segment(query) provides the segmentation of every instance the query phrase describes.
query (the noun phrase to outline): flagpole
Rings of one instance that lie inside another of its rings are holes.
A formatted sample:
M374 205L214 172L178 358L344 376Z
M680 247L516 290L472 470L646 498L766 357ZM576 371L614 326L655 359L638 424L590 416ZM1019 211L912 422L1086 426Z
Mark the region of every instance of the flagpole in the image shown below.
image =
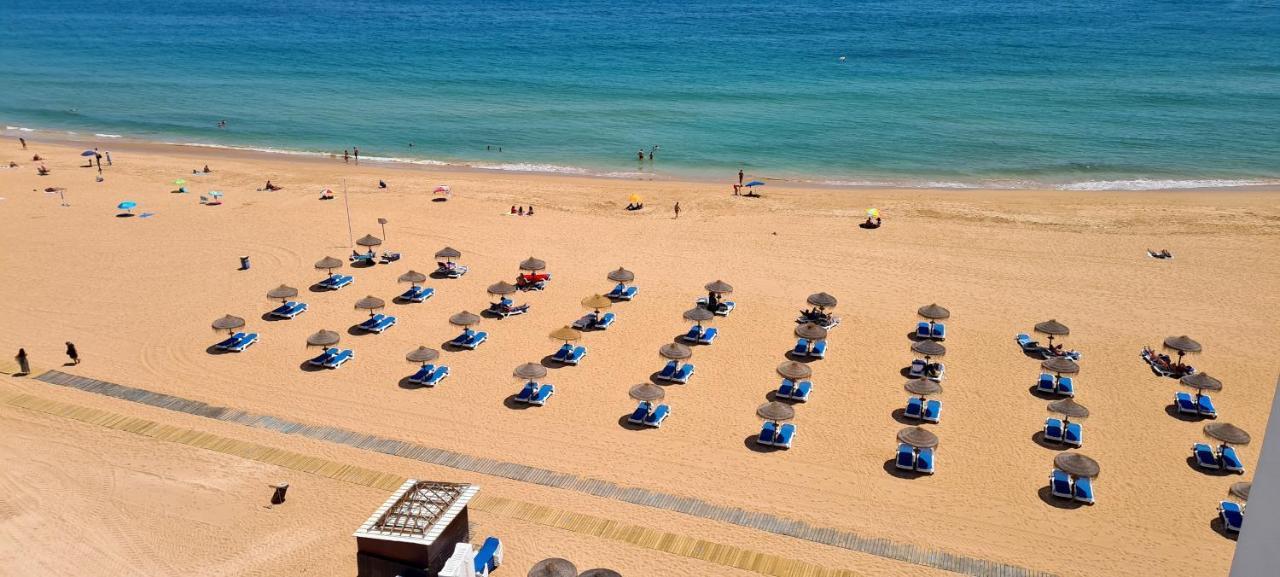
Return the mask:
M348 194L346 179L343 179L344 197L344 202L346 209L349 233L349 247L353 247L354 243L352 223L350 211Z

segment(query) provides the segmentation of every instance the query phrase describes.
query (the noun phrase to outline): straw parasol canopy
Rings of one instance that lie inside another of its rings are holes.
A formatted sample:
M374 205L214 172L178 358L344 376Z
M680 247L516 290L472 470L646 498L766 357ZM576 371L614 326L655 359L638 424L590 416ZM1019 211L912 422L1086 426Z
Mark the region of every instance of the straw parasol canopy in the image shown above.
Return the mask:
M339 259L330 256L326 256L315 263L315 269L322 269L331 271L332 269L341 268L343 265L343 261Z
M570 326L565 326L550 332L549 337L553 339L567 342L578 341L582 336L582 332Z
M813 323L806 323L797 326L795 330L795 335L801 338L813 341L823 340L827 338L828 330Z
M949 310L935 303L929 305L923 306L918 309L918 314L922 317L932 320L940 320L949 318L950 314Z
M436 360L439 356L439 352L431 348L423 346L419 346L419 347L409 352L406 356L406 360L410 362L427 363Z
M307 337L307 345L318 346L330 346L336 344L340 341L340 335L336 332L323 329Z
M507 295L512 294L518 291L517 287L504 281L500 281L491 285L487 288L487 292L494 295Z
M709 292L720 294L733 293L733 287L727 283L721 280L716 280L705 285L704 288Z
M581 573L578 577L623 577L619 572L605 568L598 568L596 569L590 569Z
M911 346L911 350L926 357L936 357L945 356L946 352L945 346L935 341L920 341L914 342Z
M465 327L477 324L480 322L481 318L477 315L465 310L452 316L448 319L451 324Z
M372 235L368 234L355 241L357 245L367 247L374 247L382 245L382 240Z
M528 362L517 366L513 372L514 377L524 380L532 380L544 377L549 373L546 368L539 364Z
M612 301L608 298L599 294L595 294L585 298L581 302L582 306L596 310L606 309L612 306Z
M623 283L628 283L634 281L635 276L633 272L626 270L625 268L619 267L619 268L608 273L607 278L612 281Z
M540 561L532 567L528 573L528 577L578 577L576 566L568 560L557 558L551 558Z
M683 360L692 357L692 351L688 346L678 343L673 342L666 344L659 348L659 354L663 357L672 360Z
M245 319L228 314L212 322L212 328L216 330L226 330L230 331L245 326Z
M1163 342L1164 347L1179 352L1179 354L1194 353L1198 353L1202 351L1202 347L1200 343L1185 335L1175 336L1167 337Z
M1041 363L1042 368L1049 371L1060 374L1074 374L1079 372L1079 365L1074 361L1065 357L1055 357L1050 359L1046 360Z
M398 277L398 282L408 282L415 285L426 281L428 275L412 270L410 270Z
M269 291L266 296L270 299L279 299L283 300L297 296L299 289L282 284L277 287Z
M663 388L651 383L643 383L631 387L628 393L631 398L638 401L655 401L663 399L665 395L665 391Z
M384 300L370 295L356 301L354 308L371 311L371 316L373 310L384 308L386 304Z
M1238 445L1247 445L1251 440L1251 436L1244 430L1230 423L1222 422L1208 423L1203 429L1205 434L1224 443Z
M837 304L837 298L825 292L820 292L808 296L807 301L808 304L821 308L834 308Z
M808 365L794 361L786 361L777 366L776 370L781 375L787 379L796 380L808 378L812 375L812 370Z
M901 429L897 434L897 439L901 442L916 448L931 448L936 447L939 443L939 439L933 432L918 426L912 426Z
M714 317L714 313L704 308L699 307L688 310L683 313L683 318L700 324L701 322L713 319Z
M448 259L461 258L461 252L451 247L446 247L442 249L434 254L434 258Z
M903 387L910 393L915 395L926 396L939 394L943 391L940 383L926 378L918 378L907 381Z
M1252 482L1238 482L1231 485L1229 492L1232 495L1243 500L1247 501L1250 493Z
M1184 376L1179 379L1179 383L1185 386L1196 389L1199 391L1217 391L1222 389L1223 385L1221 381L1205 373L1195 373L1195 374Z
M1078 403L1072 398L1065 398L1048 403L1047 407L1048 411L1055 413L1061 414L1070 419L1078 419L1088 417L1090 413L1088 409L1083 405Z
M1041 333L1051 336L1065 336L1070 334L1070 329L1065 325L1059 322L1054 319L1039 323L1034 326L1035 331Z
M1073 476L1090 478L1097 477L1100 472L1100 466L1095 460L1085 455L1074 452L1065 452L1057 455L1054 460L1055 467Z
M546 269L546 265L545 261L530 256L529 258L521 262L519 265L520 270L535 272Z
M775 401L760 405L756 412L758 417L765 420L777 422L790 420L794 418L795 414L794 408L790 405Z

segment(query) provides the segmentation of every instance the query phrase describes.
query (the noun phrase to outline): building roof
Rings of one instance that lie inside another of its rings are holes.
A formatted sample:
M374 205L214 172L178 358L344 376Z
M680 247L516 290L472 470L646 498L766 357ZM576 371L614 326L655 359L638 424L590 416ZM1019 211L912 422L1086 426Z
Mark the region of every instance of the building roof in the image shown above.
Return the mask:
M430 545L456 517L479 490L478 486L467 484L444 483L409 479L387 499L353 535L358 538L367 538Z

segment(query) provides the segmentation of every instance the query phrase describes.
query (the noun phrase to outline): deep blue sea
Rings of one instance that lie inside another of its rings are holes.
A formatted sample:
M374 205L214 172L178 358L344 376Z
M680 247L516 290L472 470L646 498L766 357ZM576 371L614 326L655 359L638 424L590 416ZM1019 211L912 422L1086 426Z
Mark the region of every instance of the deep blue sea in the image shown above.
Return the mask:
M0 120L8 137L45 131L299 151L339 151L357 145L364 156L438 161L513 170L732 177L741 166L752 176L846 183L1143 188L1280 182L1280 0L1143 0L1051 2L1023 0L798 0L789 2L514 0L136 0L130 1L0 0ZM636 162L636 151L658 145L654 161Z

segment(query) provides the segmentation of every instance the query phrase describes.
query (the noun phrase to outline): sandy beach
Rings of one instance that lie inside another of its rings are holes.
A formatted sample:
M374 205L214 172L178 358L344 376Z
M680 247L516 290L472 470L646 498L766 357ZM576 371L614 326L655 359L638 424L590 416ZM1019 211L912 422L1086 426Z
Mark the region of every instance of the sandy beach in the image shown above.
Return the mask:
M115 141L100 183L78 152L102 143L48 143L29 138L25 152L14 138L0 144L0 185L0 264L9 274L0 289L0 369L12 374L14 353L25 347L36 375L49 369L304 423L329 426L734 507L936 552L1062 575L1223 575L1235 545L1215 527L1216 507L1234 481L1251 480L1280 366L1264 345L1280 338L1280 209L1275 190L1105 191L808 188L770 182L760 198L733 197L729 181L624 180L424 167ZM34 411L5 401L24 395L141 418L410 477L479 484L483 494L646 527L868 576L945 574L937 568L689 515L170 411L10 375L0 379L0 512L0 574L25 575L97 567L100 575L354 575L354 531L387 492ZM1030 392L1041 369L1014 344L1014 336L1051 317L1071 326L1063 342L1083 354L1075 399L1090 409L1083 452L1100 462L1096 505L1065 506L1048 495L1047 478L1059 449L1038 441L1048 402ZM632 575L757 575L762 574L478 510L475 536L499 535L510 547L500 575L523 575L538 559L555 556ZM892 469L911 342L918 306L936 302L950 309L943 400L936 475L905 479ZM1187 462L1204 424L1166 413L1178 383L1152 374L1138 352L1184 333L1204 344L1191 363L1226 384L1213 398L1221 417L1254 434L1239 451L1248 474L1208 475ZM751 441L762 425L754 411L781 382L775 368L795 343L794 320L807 295L821 290L840 299L826 359L812 361L814 395L797 407L795 447L764 452ZM663 367L656 350L689 328L681 316L716 278L734 285L735 312L712 323L721 333L713 345L694 347L695 375L687 385L665 385L672 416L659 430L623 426L634 405L626 391ZM582 338L590 353L580 366L548 369L557 394L543 407L514 408L516 364L542 361L560 346L546 335L583 315L582 298L611 289L606 273L621 266L635 272L639 297L613 306L617 324ZM474 351L441 352L452 374L434 389L403 385L415 368L403 355L421 344L438 349L458 332L447 317L488 307L487 285L515 279L519 262L531 256L547 261L548 290L517 295L530 314L480 323L490 340ZM396 263L340 270L357 280L339 292L309 289L325 275L312 264L328 255L347 261L351 236L384 236L377 219L387 219L384 248L404 254ZM457 280L430 279L435 296L422 304L391 303L403 272L435 270L434 252L455 246L471 271ZM334 330L357 357L339 370L306 371L308 334ZM242 354L210 354L221 337L209 324L224 313L243 317L261 340ZM291 321L269 321L267 291L283 283L299 288L310 311ZM399 324L379 336L351 329L369 315L352 306L366 294L385 299ZM268 484L284 480L293 485L286 505L267 509ZM64 367L63 342L74 341L84 362ZM885 218L877 231L857 227L872 206ZM225 193L219 207L199 203L212 189ZM532 218L509 215L511 205L535 206ZM644 210L623 211L631 195L643 196ZM1150 259L1145 250L1168 248L1175 259ZM125 200L137 202L133 217L116 217ZM447 202L432 202L441 183L453 190ZM52 174L36 175L36 152ZM333 201L317 200L325 187L339 194ZM268 179L284 190L259 191Z

